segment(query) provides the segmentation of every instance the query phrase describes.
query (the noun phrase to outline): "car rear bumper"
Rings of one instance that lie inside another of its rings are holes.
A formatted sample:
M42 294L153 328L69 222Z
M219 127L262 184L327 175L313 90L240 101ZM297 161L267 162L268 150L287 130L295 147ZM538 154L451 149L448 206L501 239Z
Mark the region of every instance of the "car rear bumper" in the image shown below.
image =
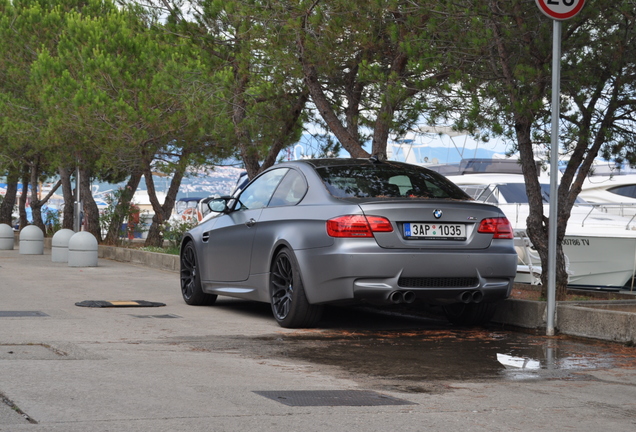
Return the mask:
M461 302L497 301L508 297L516 274L517 256L510 242L484 250L458 252L454 251L390 250L369 246L360 241L354 249L348 244L346 249L335 247L295 251L300 267L307 297L311 303L323 303L349 301L366 301L378 303L395 303L419 300L434 304L447 304Z

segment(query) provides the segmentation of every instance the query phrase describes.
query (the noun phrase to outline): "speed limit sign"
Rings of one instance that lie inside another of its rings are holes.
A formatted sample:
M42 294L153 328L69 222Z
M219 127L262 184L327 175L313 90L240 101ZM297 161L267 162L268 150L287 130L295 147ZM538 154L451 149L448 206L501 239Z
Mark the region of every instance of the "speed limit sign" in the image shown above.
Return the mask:
M565 20L574 17L582 8L586 0L535 0L540 10L549 17L556 20Z

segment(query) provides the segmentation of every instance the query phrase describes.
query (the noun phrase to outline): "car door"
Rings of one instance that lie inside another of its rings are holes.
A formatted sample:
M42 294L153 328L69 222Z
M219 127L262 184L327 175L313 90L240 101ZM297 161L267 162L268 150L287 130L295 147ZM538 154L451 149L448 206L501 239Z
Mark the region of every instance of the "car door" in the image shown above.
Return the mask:
M205 261L203 279L208 281L229 282L245 281L248 277L251 263L251 253L258 222L263 208L267 205L280 181L288 170L287 168L269 170L251 182L238 197L232 210L227 214L218 217L212 229L202 234L206 240L203 254Z

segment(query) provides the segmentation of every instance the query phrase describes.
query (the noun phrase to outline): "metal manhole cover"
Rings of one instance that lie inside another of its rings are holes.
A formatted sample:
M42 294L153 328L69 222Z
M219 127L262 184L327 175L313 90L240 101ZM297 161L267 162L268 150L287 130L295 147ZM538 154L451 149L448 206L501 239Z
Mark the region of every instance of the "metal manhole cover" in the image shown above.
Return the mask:
M49 316L45 313L40 311L0 311L0 317L45 317Z
M289 406L372 406L395 405L415 405L412 402L400 399L370 391L344 390L327 391L320 390L316 391L253 391L255 393Z

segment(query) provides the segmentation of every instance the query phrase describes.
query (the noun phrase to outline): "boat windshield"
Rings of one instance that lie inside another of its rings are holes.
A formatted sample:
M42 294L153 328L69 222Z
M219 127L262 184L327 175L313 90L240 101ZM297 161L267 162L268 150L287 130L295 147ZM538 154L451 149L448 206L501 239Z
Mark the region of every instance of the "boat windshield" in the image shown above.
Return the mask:
M515 203L528 204L529 202L524 183L509 183L507 184L501 184L497 185L497 188L507 203ZM550 184L541 184L543 202L547 204L549 203L550 195ZM586 204L585 200L578 198L574 201L578 204Z
M619 186L608 189L609 192L622 196L630 198L636 198L636 185L632 184L633 185L629 185Z

